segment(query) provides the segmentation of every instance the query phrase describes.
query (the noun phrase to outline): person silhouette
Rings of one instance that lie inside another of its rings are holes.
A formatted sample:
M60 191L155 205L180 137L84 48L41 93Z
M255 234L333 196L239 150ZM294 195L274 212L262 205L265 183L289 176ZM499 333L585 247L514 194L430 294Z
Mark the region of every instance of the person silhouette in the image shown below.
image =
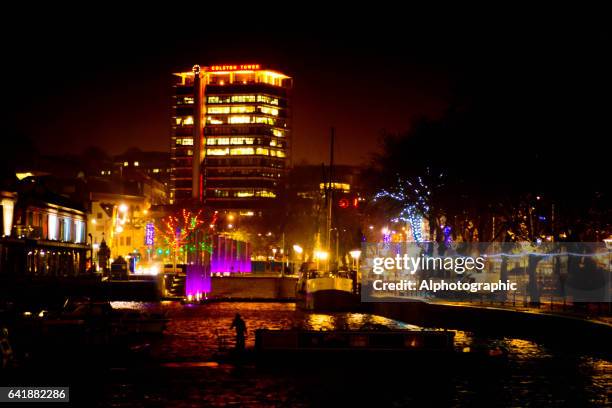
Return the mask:
M246 323L241 317L239 313L236 313L234 319L231 324L230 329L235 328L236 334L236 350L244 350L245 346L245 337L247 332Z

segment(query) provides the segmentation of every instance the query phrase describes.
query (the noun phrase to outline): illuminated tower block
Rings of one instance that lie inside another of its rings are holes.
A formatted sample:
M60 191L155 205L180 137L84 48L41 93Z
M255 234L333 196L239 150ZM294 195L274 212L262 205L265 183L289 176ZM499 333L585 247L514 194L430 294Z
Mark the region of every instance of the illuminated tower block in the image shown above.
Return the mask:
M196 199L216 208L232 210L264 210L270 202L275 199L291 164L291 125L290 94L292 79L284 74L264 68L257 64L203 66L195 66L191 71L174 74L176 78L173 109L173 129L171 143L173 165L171 198L173 202Z

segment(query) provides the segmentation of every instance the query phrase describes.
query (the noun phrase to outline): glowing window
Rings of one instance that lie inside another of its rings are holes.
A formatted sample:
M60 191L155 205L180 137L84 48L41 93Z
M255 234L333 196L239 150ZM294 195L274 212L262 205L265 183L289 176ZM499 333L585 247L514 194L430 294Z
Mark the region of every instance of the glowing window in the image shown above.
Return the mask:
M278 116L278 109L274 108L270 108L265 106L260 106L259 108L262 113L275 116Z
M75 243L81 243L83 242L84 232L84 225L83 221L77 220L75 220Z
M279 137L283 137L283 133L282 131L277 129L273 129L272 131L273 135Z
M231 113L252 113L256 110L254 106L232 106L231 109Z
M67 218L64 218L63 220L64 224L63 233L63 240L67 242L70 241L71 237L71 219Z
M259 155L269 155L269 149L265 148L257 148L256 150L256 154Z
M177 99L177 104L181 105L184 104L192 104L194 103L194 99L193 97L185 96L185 97Z
M263 117L255 117L255 123L261 123L265 124L274 125L275 121L273 118Z
M268 197L272 198L276 197L276 194L273 192L266 190L256 191L255 195L259 197Z
M135 167L138 167L139 166L139 162L137 161L135 161L134 164Z
M193 125L193 116L188 116L184 117L177 117L176 120L176 124L180 126L181 125Z
M254 143L254 138L239 137L237 138L231 138L231 144L236 145L245 144L249 144L249 145Z
M283 157L283 159L286 155L284 151L277 151L277 157Z
M228 155L229 153L229 148L223 148L225 149L218 148L216 149L207 149L207 155L216 156L221 156Z
M253 155L254 153L254 149L252 148L232 148L230 152L231 155Z
M191 146L193 145L193 138L177 138L176 141L176 145Z
M244 123L250 123L251 121L251 117L249 116L230 116L229 119L229 123L237 124Z
M339 190L346 193L350 192L350 184L346 183L334 182L330 185L333 190ZM320 183L320 190L322 191L329 187L327 183Z
M231 96L231 102L234 103L245 103L256 102L256 96L254 95L235 95Z
M57 240L58 228L57 218L57 214L52 213L48 215L48 239L51 240Z
M275 146L277 145L277 141L273 139L270 141L270 146Z
M245 190L241 191L237 191L235 194L236 197L252 197L254 196L254 192L251 190Z
M223 107L208 107L207 112L210 114L225 114L230 113L230 107L226 106L221 106Z
M212 145L216 145L214 144L221 145L228 145L230 139L228 138L210 138L207 140L207 144Z

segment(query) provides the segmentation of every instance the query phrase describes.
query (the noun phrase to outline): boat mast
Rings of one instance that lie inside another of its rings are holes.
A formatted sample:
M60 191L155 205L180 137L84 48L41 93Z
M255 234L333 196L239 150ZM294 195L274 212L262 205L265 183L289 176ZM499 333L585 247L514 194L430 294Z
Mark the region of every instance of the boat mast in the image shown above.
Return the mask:
M334 127L331 127L330 142L330 165L328 182L328 186L326 195L327 207L326 230L326 236L327 238L326 243L328 255L328 272L331 268L331 247L332 249L331 240L332 219L333 199L333 191L334 147L335 130Z

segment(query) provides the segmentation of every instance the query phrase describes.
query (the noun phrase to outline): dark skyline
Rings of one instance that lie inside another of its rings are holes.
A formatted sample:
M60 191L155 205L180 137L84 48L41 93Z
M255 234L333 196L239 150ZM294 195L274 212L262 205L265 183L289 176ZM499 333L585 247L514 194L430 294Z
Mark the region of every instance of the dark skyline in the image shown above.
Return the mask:
M202 64L256 62L278 69L294 77L293 108L294 163L327 161L329 126L335 126L337 135L336 156L339 163L357 164L367 159L369 154L377 149L377 141L382 131L407 131L413 122L423 116L434 118L442 116L452 104L471 101L498 106L504 120L524 123L524 139L531 139L530 128L544 128L547 121L565 117L577 123L589 120L594 127L602 118L606 108L597 104L606 86L605 46L611 41L602 26L583 24L562 31L557 24L537 24L518 27L490 24L483 26L412 25L408 28L333 31L304 34L249 32L228 34L216 28L196 33L175 27L114 26L80 25L51 31L43 24L34 29L36 36L20 38L8 46L17 67L18 79L8 85L12 103L10 132L32 138L42 153L76 153L91 145L99 146L114 155L134 146L146 150L169 150L171 73L188 69L195 63ZM549 131L569 128L555 122Z

